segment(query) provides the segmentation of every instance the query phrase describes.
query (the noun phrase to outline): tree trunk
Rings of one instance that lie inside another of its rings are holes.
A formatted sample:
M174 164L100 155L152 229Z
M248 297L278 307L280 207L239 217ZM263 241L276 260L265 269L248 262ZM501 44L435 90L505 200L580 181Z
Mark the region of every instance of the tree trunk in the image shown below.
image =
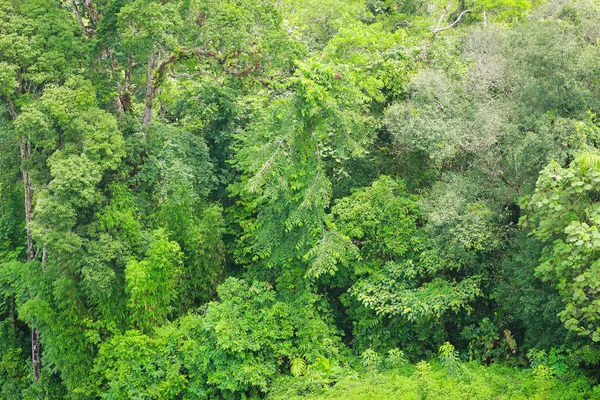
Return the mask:
M75 0L71 0L72 7L78 21L82 29L84 34L86 34L86 28L84 23L80 12L78 8Z
M165 119L166 112L166 108L163 102L159 100L159 117L161 121ZM163 92L159 89L158 92L159 95Z
M23 167L22 172L24 188L25 215L27 238L27 249L28 261L31 262L35 257L31 228L32 210L32 189L29 175L27 170ZM30 151L26 145L26 140L24 136L20 136L20 144L21 162L25 161Z
M153 80L153 72L155 65L155 56L153 52L152 52L148 61L147 75L146 88L146 97L143 120L143 127L148 128L152 121L152 106L153 100L155 96L155 88Z
M124 109L122 100L123 96L123 90L120 81L117 81L117 89L116 108L116 112L117 116L119 116L123 113Z
M28 258L28 262L32 262L35 258L35 255L31 228L32 210L32 190L29 173L24 167L22 172L25 194L25 213L27 240ZM31 346L32 344L32 366L34 374L34 381L37 382L40 376L41 366L40 352L39 333L32 323ZM20 139L21 160L24 161L31 152L30 147L26 145L25 137L21 136Z
M41 346L39 336L39 332L37 328L33 328L33 322L32 325L32 366L34 374L34 381L36 382L39 380L41 371ZM45 265L47 257L46 247L44 243L42 250L42 269L45 270Z
M32 198L33 190L31 185L29 173L26 168L22 168L22 173L24 189L24 201L27 243L27 256L28 262L32 262L35 257L31 227L32 213ZM37 382L40 376L41 366L40 351L39 332L32 324L31 344L32 346L32 364L34 375L34 380ZM20 136L19 140L21 161L24 162L31 153L31 147L26 141L25 136ZM17 113L14 104L8 99L9 111L13 120L17 120ZM43 259L45 256L45 249L44 254Z
M133 64L130 60L128 63L128 67L125 71L125 75L123 89L122 87L123 93L123 97L122 95L121 101L123 108L123 112L132 112L131 90L132 92L131 81L131 71L133 67Z
M93 0L85 0L84 5L87 10L91 20L95 26L98 24L99 18L97 11L92 1Z
M34 381L36 382L40 379L41 367L40 350L39 333L36 328L32 328L32 333L31 337L32 345L32 364L34 375Z

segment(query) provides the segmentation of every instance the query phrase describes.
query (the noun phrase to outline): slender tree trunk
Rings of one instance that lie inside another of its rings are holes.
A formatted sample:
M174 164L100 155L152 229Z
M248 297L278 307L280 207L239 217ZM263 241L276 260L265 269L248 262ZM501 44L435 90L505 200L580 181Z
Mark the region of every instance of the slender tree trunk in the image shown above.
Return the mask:
M28 262L32 262L35 258L31 227L32 213L32 197L33 191L29 174L26 168L22 168L22 173L24 189L24 202L27 240L27 256ZM39 334L38 329L34 327L32 321L32 332L31 336L32 354L32 364L34 375L34 379L36 382L39 380L41 368L40 349ZM20 136L19 140L20 154L22 163L31 153L31 146L27 142L25 136ZM14 104L8 100L9 111L13 120L17 120L17 113ZM43 258L45 257L45 249L44 251Z
M116 109L117 116L119 116L125 112L131 112L131 106L130 91L131 85L131 70L132 66L130 61L128 61L128 68L124 68L124 83L121 82L121 75L122 69L114 55L111 49L106 50L106 54L110 60L110 67L116 79L117 90Z
M121 104L122 102L124 112L132 112L131 91L131 71L134 66L132 61L128 59L128 68L125 69L125 75L123 88L123 96L121 99Z
M10 302L10 307L11 323L11 327L14 329L12 330L16 329L17 323L16 307L15 302L15 298L13 297L11 297Z
M27 170L24 167L22 171L25 194L25 212L28 255L28 261L31 262L35 259L35 255L31 228L32 212L32 197L33 191L31 186L30 177ZM31 336L32 354L32 366L34 374L34 381L37 382L40 376L41 364L39 334L38 329L34 327L33 322L32 323L32 332ZM31 147L26 145L25 137L21 136L20 139L21 160L24 161L31 152ZM45 257L45 248L43 256Z
M80 12L78 8L75 0L71 0L72 7L78 21L82 29L84 34L86 34L86 28L84 23Z
M41 372L41 345L39 337L39 330L36 328L32 328L32 366L34 374L34 381L36 382L39 380ZM42 250L42 269L45 270L45 265L47 257L46 247L44 243Z
M32 189L29 175L27 169L22 168L22 173L24 188L24 194L25 216L26 223L27 245L27 249L28 261L31 262L35 257L33 245L33 240L31 230L32 202ZM24 162L31 152L31 146L27 144L25 136L20 136L19 140L20 154L21 161ZM18 116L14 104L11 100L7 99L9 112L14 122Z
M120 81L117 81L117 95L118 93L116 100L116 110L117 116L119 116L123 113L124 109L123 104L121 99L123 98L123 90Z
M31 336L32 346L32 364L34 375L34 381L36 382L39 380L41 371L40 347L39 336L39 331L33 327Z
M32 210L32 190L29 173L24 167L22 173L24 188L25 215L27 238L27 249L28 261L32 262L35 257L31 228ZM29 154L30 150L26 144L26 140L24 136L20 136L20 145L21 161L25 161L25 160Z
M163 102L159 100L159 116L160 120L164 120L165 118L166 112L166 108ZM159 95L163 92L159 89L158 92Z
M153 78L153 72L155 65L155 57L154 52L152 52L148 61L147 75L146 88L146 95L144 112L143 119L143 127L148 128L152 121L152 105L155 94L156 89L154 85Z

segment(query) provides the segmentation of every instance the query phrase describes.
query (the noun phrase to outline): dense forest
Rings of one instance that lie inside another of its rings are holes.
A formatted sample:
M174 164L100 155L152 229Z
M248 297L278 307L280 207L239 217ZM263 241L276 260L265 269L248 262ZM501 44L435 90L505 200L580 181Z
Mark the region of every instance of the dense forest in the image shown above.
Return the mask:
M0 399L587 399L600 398L600 195L600 2L596 0L113 0L0 0Z

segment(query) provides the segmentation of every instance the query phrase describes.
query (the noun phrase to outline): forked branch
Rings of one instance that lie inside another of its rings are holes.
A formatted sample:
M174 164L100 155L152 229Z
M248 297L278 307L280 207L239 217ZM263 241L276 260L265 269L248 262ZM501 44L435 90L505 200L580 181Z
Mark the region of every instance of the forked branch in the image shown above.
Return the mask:
M433 36L432 40L434 40L439 33L446 30L450 29L457 25L465 14L469 13L473 10L468 9L461 12L454 22L444 27L441 26L442 23L444 19L447 15L449 10L449 5L447 5L444 9L443 13L442 14L438 20L436 27L433 32Z

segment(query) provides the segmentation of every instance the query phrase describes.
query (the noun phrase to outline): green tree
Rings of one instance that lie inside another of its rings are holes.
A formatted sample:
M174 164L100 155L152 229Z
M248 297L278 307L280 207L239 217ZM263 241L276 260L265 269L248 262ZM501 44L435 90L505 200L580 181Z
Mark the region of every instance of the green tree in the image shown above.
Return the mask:
M14 121L18 118L22 108L31 99L39 97L45 85L59 83L76 70L80 63L83 46L83 42L70 15L55 3L35 0L19 2L5 0L0 3L0 90L2 102L7 108L10 119ZM27 259L30 263L37 257L31 226L33 207L33 187L27 164L31 159L35 148L29 135L33 132L21 132L18 138L23 183L25 196L24 209L27 243ZM41 369L38 330L32 326L32 361L35 381L39 379ZM8 131L12 130L8 124Z
M248 218L240 222L244 230L239 254L243 263L254 262L267 268L258 272L262 274L276 268L279 282L295 286L304 275L313 277L334 272L329 265L325 271L311 262L319 252L313 248L328 242L325 212L330 203L333 177L344 173L343 161L364 154L365 146L370 142L369 119L365 114L370 98L361 92L351 74L345 74L343 65L333 66L314 62L300 64L291 85L285 95L271 102L248 132L239 135L239 143L235 166L243 172L242 181L232 186L233 194L239 197Z
M546 245L540 260L541 264L536 268L537 275L543 279L550 282L558 289L565 306L559 315L566 328L582 336L586 336L594 342L600 341L600 328L596 321L600 311L596 305L595 296L599 284L596 275L598 233L597 222L597 189L600 173L598 156L595 152L582 155L565 168L553 162L541 172L534 195L526 203L529 213L523 221L523 225L532 227L532 233Z

